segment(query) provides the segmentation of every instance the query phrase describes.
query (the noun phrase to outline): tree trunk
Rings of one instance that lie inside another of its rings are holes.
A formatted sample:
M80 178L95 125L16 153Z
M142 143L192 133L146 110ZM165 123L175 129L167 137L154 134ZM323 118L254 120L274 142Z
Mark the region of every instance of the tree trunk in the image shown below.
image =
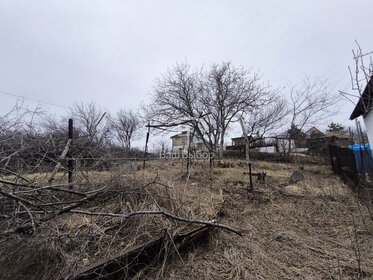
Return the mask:
M222 132L221 135L219 150L219 158L223 158L224 144L224 136L225 132Z
M251 163L250 162L249 151L249 145L250 143L248 138L246 134L245 139L245 155L247 164Z
M249 152L249 148L250 140L249 142L248 132L246 128L243 120L241 116L240 121L240 123L243 135L244 135L245 141L245 155L247 164L251 163L250 162Z

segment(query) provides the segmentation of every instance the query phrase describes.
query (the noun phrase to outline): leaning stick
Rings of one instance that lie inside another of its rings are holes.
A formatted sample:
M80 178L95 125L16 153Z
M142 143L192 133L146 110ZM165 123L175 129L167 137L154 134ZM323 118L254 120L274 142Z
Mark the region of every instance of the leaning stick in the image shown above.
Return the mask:
M72 142L72 139L69 139L62 153L59 158L59 160L53 171L51 176L48 181L49 184L51 184L55 177L61 165L61 161L66 157L67 153Z

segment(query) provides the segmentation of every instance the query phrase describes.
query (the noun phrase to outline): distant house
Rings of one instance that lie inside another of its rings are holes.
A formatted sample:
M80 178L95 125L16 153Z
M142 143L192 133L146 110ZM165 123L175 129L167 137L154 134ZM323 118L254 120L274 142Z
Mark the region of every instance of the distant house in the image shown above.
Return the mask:
M315 127L310 128L308 131L305 132L307 138L312 137L323 137L324 135L324 133L323 133L318 129Z
M226 150L245 150L246 140L247 139L243 136L239 137L231 138L232 142L232 145L230 146L225 146ZM250 143L250 149L256 147L266 146L264 139L260 138L256 138L252 136L248 136Z
M239 137L231 138L232 142L232 146L240 146L245 145L246 141L246 139L243 135L242 137ZM249 136L249 140L252 141L255 139L251 136Z
M249 137L250 143L250 147L248 148L255 150L259 152L270 153L287 153L290 145L291 151L296 151L295 142L294 140L291 140L289 145L289 140L284 136L275 137L267 139L259 138L255 138L251 136ZM231 138L232 142L232 146L227 146L226 149L229 150L236 150L245 151L245 137L234 137L236 138Z
M174 151L182 149L181 150L188 146L188 139L189 135L187 131L184 131L180 133L175 135L171 136L172 142L172 150Z
M362 116L364 121L365 127L367 131L368 139L371 145L373 145L373 111L372 113L373 105L373 76L372 76L369 81L363 92L350 117L350 120L353 120L360 116Z
M185 152L187 151L189 147L190 133L189 131L182 131L182 132L175 135L171 136L172 142L172 151L175 152ZM192 140L190 144L190 148L197 151L206 151L208 150L204 144L202 139L201 139L195 135L194 135Z

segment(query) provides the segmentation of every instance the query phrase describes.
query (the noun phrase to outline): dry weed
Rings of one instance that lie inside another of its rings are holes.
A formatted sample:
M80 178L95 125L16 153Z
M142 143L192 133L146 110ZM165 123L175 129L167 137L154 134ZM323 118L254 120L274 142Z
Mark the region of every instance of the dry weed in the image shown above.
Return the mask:
M215 230L207 244L203 244L179 256L173 253L172 243L167 245L168 258L136 274L137 279L328 279L355 279L359 277L373 277L373 224L365 207L359 207L350 189L333 174L328 166L303 165L304 179L295 184L289 185L290 172L299 169L299 165L268 162L253 162L253 172L265 171L267 175L265 182L259 182L254 178L255 191L249 194L246 190L249 180L246 163L238 160L210 170L205 163L194 164L190 174L186 174L182 161L149 161L146 169L132 172L93 172L79 178L83 190L94 189L106 184L107 190L91 202L84 205L84 210L95 212L126 213L143 209L156 210L156 207L142 187L156 178L165 185L151 185L147 189L162 207L183 217L208 220L218 218L220 222L242 229L244 233L242 238L223 230ZM69 213L44 224L31 236L14 236L1 244L0 275L2 279L56 279L78 268L109 257L126 249L163 234L166 227L171 235L182 232L194 226L169 220L159 216L142 216L125 220L116 218L87 216ZM360 270L356 258L356 248L360 248Z

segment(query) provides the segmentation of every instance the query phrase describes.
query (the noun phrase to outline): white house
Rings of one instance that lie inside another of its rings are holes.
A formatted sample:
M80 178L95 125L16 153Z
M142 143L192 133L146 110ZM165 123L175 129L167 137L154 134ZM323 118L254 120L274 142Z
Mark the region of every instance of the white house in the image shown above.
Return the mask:
M368 138L370 144L373 145L373 90L373 76L372 76L369 81L360 98L355 108L350 117L350 121L360 116L362 116L364 120L365 127L367 132Z
M172 151L175 152L181 152L185 153L188 149L191 136L189 131L183 131L171 137L172 141ZM195 150L198 151L208 151L208 150L204 144L202 139L201 139L195 135L194 134L193 139L191 139L190 147Z

